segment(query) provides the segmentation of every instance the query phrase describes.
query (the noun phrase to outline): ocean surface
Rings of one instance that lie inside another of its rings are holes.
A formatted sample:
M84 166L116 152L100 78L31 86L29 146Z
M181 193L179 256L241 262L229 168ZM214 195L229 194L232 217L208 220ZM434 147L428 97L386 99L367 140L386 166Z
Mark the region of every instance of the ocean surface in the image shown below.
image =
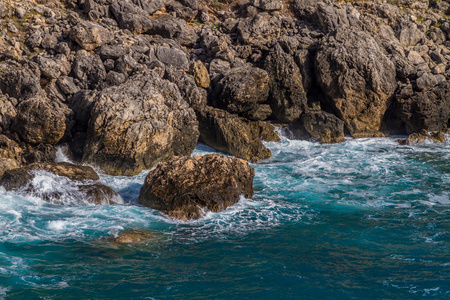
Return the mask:
M140 206L136 202L147 172L131 178L101 175L102 181L116 190L124 198L124 204L105 206L90 206L82 203L70 184L44 173L36 179L43 189L68 190L64 205L46 203L37 195L20 195L0 190L0 299L428 299L450 299L450 144L427 144L415 146L399 146L394 138L348 140L342 144L329 145L284 139L280 142L265 144L272 150L273 158L254 165L256 173L254 199L243 199L237 204L220 213L207 213L204 219L184 223L172 220L157 211ZM155 232L155 238L145 243L130 245L113 243L107 238L126 229L145 229ZM193 155L204 155L214 150L199 144Z

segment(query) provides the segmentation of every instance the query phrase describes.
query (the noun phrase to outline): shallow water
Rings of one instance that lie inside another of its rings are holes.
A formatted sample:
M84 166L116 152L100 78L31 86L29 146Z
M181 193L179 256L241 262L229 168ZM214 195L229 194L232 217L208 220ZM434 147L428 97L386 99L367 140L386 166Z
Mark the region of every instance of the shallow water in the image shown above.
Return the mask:
M38 197L19 195L0 191L0 298L13 299L258 299L406 299L422 298L450 299L450 144L428 144L417 146L399 146L394 139L358 139L335 145L324 145L303 141L284 140L278 143L267 143L273 154L271 159L255 165L254 199L243 199L236 205L220 213L208 213L204 219L185 223L174 221L154 210L136 205L136 199L147 172L131 178L102 176L102 181L114 188L124 198L124 204L108 206L87 206L73 197L68 197L64 206L44 202ZM119 245L109 242L104 238L128 228L150 229L160 236L153 241L138 245ZM48 188L61 188L50 175L42 174L39 183ZM202 155L212 152L210 148L200 144L193 155Z

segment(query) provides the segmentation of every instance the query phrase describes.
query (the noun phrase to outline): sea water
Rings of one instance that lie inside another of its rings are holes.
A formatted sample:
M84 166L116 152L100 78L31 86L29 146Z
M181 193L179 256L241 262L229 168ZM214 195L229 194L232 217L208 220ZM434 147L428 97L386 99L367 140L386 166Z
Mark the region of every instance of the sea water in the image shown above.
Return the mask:
M148 171L133 177L100 176L102 181L116 190L124 200L123 204L107 206L89 206L74 197L66 197L64 205L48 203L36 196L0 191L0 299L230 299L450 299L450 144L429 144L410 146L399 146L394 138L349 140L332 145L284 139L280 142L266 144L272 152L272 158L253 165L256 175L254 183L255 193L253 199L242 199L235 205L220 213L207 213L203 219L185 223L173 220L156 211L137 204L137 197ZM156 233L156 238L145 243L124 245L112 243L108 238L126 229L146 229ZM65 189L59 179L43 172L37 180L46 189ZM193 155L204 155L214 150L200 144ZM67 183L67 192L73 188Z

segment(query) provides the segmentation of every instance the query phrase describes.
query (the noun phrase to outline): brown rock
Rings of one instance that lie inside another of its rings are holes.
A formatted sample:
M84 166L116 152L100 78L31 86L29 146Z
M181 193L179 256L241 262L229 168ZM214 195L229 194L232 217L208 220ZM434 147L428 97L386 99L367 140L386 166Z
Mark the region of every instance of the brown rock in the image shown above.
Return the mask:
M173 218L185 220L202 218L204 209L209 211L218 212L239 201L241 195L247 198L253 197L253 187L254 169L246 161L217 154L211 154L206 156L196 157L184 157L174 158L167 162L160 164L148 174L139 196L139 203L161 211Z
M263 145L260 138L252 128L248 126L246 121L236 115L231 114L224 110L208 107L197 112L197 116L199 123L200 136L199 141L221 152L233 155L237 157L252 161L257 161L263 159L269 158L271 154L270 150Z
M158 235L154 232L148 230L138 229L126 229L120 233L116 236L110 238L110 241L117 243L123 244L136 243L142 242L154 239L158 237Z
M71 39L80 45L84 49L88 51L92 51L101 46L112 41L113 37L112 33L105 28L95 23L87 21L81 21L72 28L69 34L70 39Z
M195 61L195 62L192 66L192 71L196 84L200 87L204 88L208 88L210 84L210 79L208 71L201 61Z

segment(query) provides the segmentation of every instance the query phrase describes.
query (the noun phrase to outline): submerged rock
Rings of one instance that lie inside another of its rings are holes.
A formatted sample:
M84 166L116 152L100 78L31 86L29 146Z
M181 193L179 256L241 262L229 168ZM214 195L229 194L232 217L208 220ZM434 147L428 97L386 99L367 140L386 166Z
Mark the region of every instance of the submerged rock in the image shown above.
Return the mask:
M109 238L109 241L116 243L122 244L137 243L148 241L154 239L158 237L157 233L154 232L149 230L139 229L125 229L125 230L116 235Z
M147 175L144 185L141 189L139 197L139 203L152 208L159 210L173 218L185 220L202 218L204 210L218 212L238 202L241 195L247 198L253 197L253 186L254 170L246 161L218 154L211 154L206 156L192 157L177 157L159 165Z
M439 143L444 143L446 140L445 136L443 131L440 131L432 133L425 131L427 130L423 130L419 133L413 133L409 135L406 139L398 139L397 142L401 145L417 145L422 144L428 141L430 142Z
M0 179L0 185L9 191L18 191L37 196L49 202L56 204L73 204L77 203L86 204L110 204L123 203L123 201L117 193L109 187L98 182L99 178L97 174L91 167L75 165L70 163L62 162L64 163L35 163L21 168L17 168L6 172Z

